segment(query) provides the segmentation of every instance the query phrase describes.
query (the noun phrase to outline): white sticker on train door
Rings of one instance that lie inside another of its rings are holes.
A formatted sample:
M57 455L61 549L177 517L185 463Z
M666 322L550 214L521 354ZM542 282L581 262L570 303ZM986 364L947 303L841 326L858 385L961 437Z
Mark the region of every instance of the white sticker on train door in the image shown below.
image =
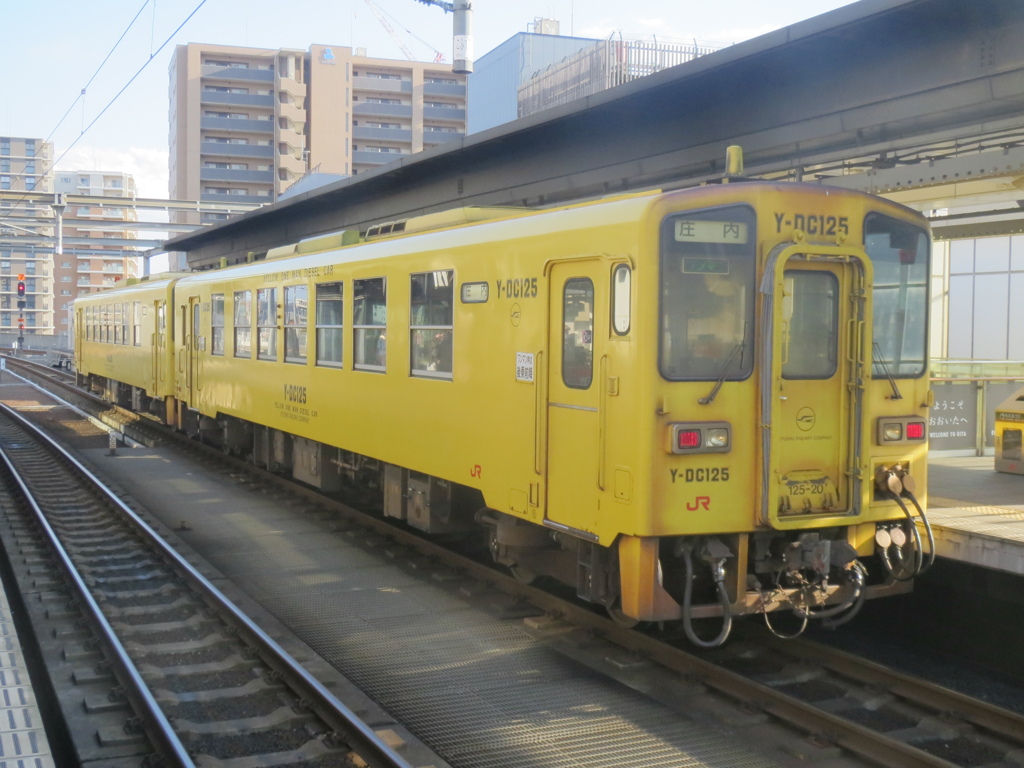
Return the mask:
M528 353L516 352L516 380L531 383L534 381L534 353Z

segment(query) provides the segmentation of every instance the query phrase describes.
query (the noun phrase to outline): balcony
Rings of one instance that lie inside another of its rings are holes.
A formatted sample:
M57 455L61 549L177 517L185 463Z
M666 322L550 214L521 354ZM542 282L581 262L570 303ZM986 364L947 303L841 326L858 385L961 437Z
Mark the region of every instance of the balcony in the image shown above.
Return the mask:
M236 144L202 141L200 150L203 159L215 156L230 158L270 159L274 158L274 147L270 145Z
M423 136L423 145L437 145L459 139L464 138L464 134L460 132L444 132L424 131Z
M306 172L306 163L302 158L287 154L279 154L277 160L278 167L298 176L300 176Z
M279 103L278 108L278 113L280 117L286 118L296 124L304 124L307 119L307 115L306 110L289 103Z
M355 104L352 111L354 116L361 117L399 117L411 119L412 115L412 109L411 105L404 105L382 104L360 101Z
M268 184L273 182L274 176L272 171L207 168L200 168L200 181L206 182L264 183Z
M203 65L201 76L202 80L234 81L242 83L260 83L273 84L275 79L275 71L265 69L251 69L213 65Z
M200 201L233 204L255 204L260 205L272 203L273 199L270 195L234 195L222 194L202 193L200 197Z
M294 98L303 101L307 94L307 86L289 77L281 77L277 82L277 89L285 92L289 94Z
M352 156L353 158L353 163L365 165L374 165L381 166L401 159L408 156L408 154L361 151L354 151Z
M353 128L353 138L359 140L380 140L411 144L412 138L412 133L411 129L405 129L381 128L357 126Z
M425 97L432 96L439 96L454 97L464 99L466 98L466 85L455 83L451 84L445 83L429 83L425 82L423 86L423 94Z
M258 120L239 118L232 118L210 117L205 116L200 118L200 126L201 130L217 131L240 132L272 134L274 130L274 123L272 119Z
M258 107L272 110L274 105L273 95L225 93L203 90L200 95L200 103L204 105L223 105L245 107Z
M412 85L411 81L403 79L402 80L384 79L361 76L353 78L353 89L359 92L363 92L367 91L389 93L412 93Z
M306 145L305 137L290 129L281 129L276 138L279 143L283 143L295 150L301 150L305 149Z
M457 108L445 108L424 106L423 111L423 119L449 121L461 123L465 124L466 114L465 109Z

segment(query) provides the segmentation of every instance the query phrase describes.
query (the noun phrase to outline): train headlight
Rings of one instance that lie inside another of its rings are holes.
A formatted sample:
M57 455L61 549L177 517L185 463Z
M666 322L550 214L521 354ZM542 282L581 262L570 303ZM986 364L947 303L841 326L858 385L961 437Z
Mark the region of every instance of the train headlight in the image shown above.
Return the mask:
M883 417L877 420L876 438L879 445L905 444L927 441L927 430L925 421L919 417Z
M669 424L668 441L668 449L671 454L709 453L726 452L730 450L731 444L731 428L729 424L724 422L690 422Z
M716 449L728 448L729 444L729 430L726 428L709 428L706 433L705 440L705 447Z
M901 440L903 433L903 425L900 423L887 423L883 425L883 441L889 442Z

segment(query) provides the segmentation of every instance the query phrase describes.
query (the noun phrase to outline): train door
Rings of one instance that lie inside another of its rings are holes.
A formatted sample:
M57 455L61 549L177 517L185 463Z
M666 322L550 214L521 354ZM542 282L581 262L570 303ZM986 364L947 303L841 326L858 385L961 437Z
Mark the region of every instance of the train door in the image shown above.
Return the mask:
M199 409L199 391L202 387L200 381L200 363L199 354L203 349L203 338L200 332L200 303L199 296L188 296L188 327L185 342L188 347L188 403L191 408Z
M550 270L548 395L547 414L547 519L580 531L593 532L597 522L604 479L601 380L601 371L606 362L605 356L608 332L607 268L598 260L555 264Z
M156 300L152 308L153 312L153 332L150 340L151 354L151 369L152 373L150 385L150 390L155 393L160 393L164 390L166 375L163 362L166 358L166 300Z
M179 372L183 374L184 382L184 390L181 394L190 408L198 409L198 396L200 388L200 367L199 354L201 350L200 319L200 298L192 295L188 300L188 306L181 305L181 313L182 345L180 349L184 356L183 363L179 365Z
M771 313L764 340L770 345L762 371L762 410L768 429L764 430L763 519L778 527L799 526L807 516L841 516L859 513L860 496L861 394L866 370L864 328L867 260L834 247L821 247L826 253L800 253L800 245L777 250L769 260L773 280L765 301Z

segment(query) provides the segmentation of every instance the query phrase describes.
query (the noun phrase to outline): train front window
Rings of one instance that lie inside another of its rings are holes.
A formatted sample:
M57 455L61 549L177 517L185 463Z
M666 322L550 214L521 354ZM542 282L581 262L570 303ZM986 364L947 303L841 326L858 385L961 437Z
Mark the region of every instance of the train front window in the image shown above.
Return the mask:
M873 376L914 377L922 375L926 368L927 345L929 258L930 246L928 234L920 228L878 213L870 213L865 220L865 249L872 262L874 272L873 321Z
M747 205L723 208L680 213L665 218L661 227L661 274L659 336L659 366L662 377L669 380L742 380L751 374L753 363L753 327L755 296L755 213Z

